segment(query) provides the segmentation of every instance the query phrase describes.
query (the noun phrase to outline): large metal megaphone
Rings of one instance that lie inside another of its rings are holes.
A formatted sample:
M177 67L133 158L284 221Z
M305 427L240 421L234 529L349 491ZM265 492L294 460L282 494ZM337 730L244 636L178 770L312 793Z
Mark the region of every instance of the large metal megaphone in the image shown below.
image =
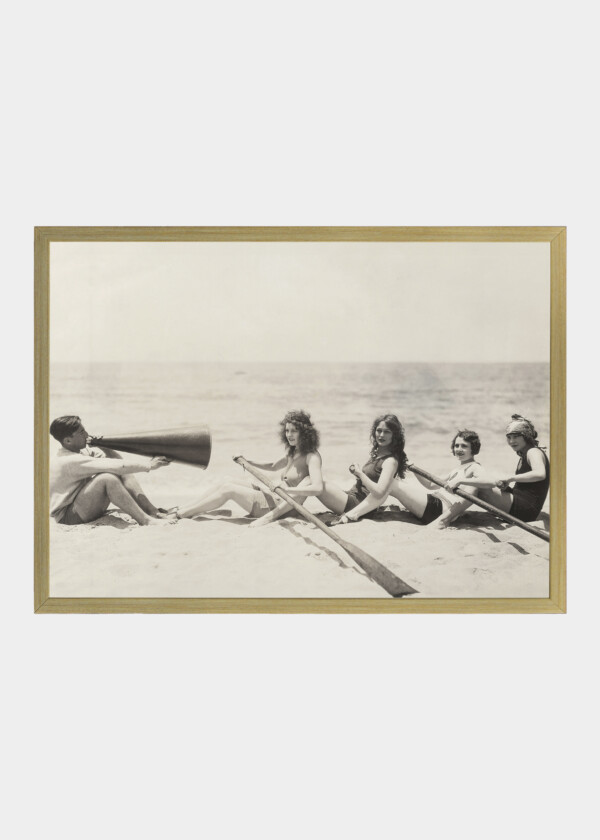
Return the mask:
M164 456L173 461L197 466L204 469L208 466L211 455L211 435L208 426L188 427L120 435L90 437L89 445L105 446L119 451L152 457L157 456Z

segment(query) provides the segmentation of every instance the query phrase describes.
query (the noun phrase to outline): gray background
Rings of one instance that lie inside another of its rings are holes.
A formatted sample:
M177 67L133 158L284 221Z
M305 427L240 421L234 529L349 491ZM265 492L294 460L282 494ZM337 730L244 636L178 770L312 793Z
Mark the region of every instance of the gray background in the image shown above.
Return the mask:
M333 3L190 6L176 3L159 12L132 2L85 7L59 1L51 6L13 5L6 14L7 40L3 60L11 79L4 104L3 275L4 438L8 461L4 473L4 669L3 720L8 724L2 759L10 769L2 820L14 825L10 837L41 836L59 824L62 838L124 837L207 836L227 839L260 831L261 837L409 837L514 838L588 836L597 823L594 776L586 771L598 745L596 658L598 581L590 474L596 399L589 386L598 349L597 216L596 35L583 3L541 5L530 1L486 7L479 3L348 6ZM567 616L122 616L32 616L32 229L35 224L541 224L569 226L569 612Z

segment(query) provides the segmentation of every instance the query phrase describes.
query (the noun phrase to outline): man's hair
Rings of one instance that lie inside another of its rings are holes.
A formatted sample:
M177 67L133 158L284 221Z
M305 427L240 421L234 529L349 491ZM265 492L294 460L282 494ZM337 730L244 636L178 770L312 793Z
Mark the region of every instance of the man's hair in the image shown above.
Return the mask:
M72 435L81 425L81 421L80 417L71 415L62 416L53 420L50 426L50 433L61 445L65 438Z
M451 448L452 454L454 451L454 446L457 438L460 437L470 444L473 457L479 453L481 446L479 435L474 431L467 429L462 429L457 432L452 441Z

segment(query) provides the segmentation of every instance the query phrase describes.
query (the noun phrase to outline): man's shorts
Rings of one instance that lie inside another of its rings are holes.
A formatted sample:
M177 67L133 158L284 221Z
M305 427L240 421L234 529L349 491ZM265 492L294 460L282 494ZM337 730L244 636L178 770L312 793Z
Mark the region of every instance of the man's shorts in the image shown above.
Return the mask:
M84 524L84 520L73 510L74 502L66 508L62 517L59 524L68 525L73 525Z

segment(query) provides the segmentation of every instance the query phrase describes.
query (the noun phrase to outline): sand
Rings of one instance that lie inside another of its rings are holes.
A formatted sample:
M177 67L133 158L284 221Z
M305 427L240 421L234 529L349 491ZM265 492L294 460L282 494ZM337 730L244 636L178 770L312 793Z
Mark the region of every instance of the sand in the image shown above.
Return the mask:
M90 525L61 526L50 520L50 597L338 598L390 598L389 594L357 567L343 550L321 530L294 514L262 528L247 528L251 521L233 502L218 516L179 521L176 525L159 528L140 527L125 515L114 510ZM409 598L547 598L549 594L549 543L513 525L505 524L486 512L471 509L452 527L442 530L420 525L409 513L394 505L380 512L377 520L364 520L335 528L340 537L363 549L418 591ZM312 499L308 507L327 523L332 517ZM548 516L544 514L536 526L548 529Z

